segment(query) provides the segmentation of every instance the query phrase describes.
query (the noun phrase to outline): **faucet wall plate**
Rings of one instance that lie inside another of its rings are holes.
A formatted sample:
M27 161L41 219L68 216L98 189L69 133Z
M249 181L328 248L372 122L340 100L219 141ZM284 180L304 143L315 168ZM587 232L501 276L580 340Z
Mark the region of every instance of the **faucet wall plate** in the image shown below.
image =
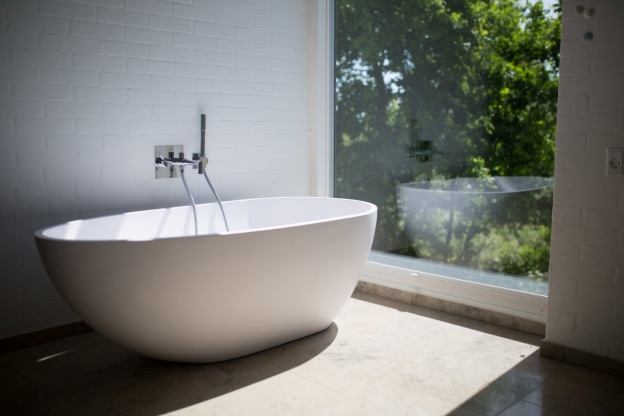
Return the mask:
M155 179L171 178L175 178L180 176L179 170L174 167L169 168L159 165L155 161L160 156L165 157L169 157L171 151L176 158L183 150L183 145L163 145L161 146L155 146L154 159L155 169Z

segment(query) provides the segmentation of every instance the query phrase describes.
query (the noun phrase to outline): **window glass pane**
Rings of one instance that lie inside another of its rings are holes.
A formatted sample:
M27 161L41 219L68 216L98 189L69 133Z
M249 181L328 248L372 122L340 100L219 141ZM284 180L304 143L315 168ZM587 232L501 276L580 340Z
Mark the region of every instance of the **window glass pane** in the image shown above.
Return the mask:
M498 280L507 276L531 289L534 282L547 282L548 274L559 57L560 3L517 0L336 0L335 21L335 79L334 196L372 201L380 207L373 250L401 256L401 262L412 261L424 268L463 278L478 276Z

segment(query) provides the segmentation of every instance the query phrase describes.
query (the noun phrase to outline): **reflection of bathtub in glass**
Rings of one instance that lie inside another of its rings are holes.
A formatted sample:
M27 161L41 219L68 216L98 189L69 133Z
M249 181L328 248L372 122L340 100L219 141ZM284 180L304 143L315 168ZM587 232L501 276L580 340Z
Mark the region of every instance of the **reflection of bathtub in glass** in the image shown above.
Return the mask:
M401 184L397 186L397 201L408 238L418 258L496 272L501 272L503 260L499 260L496 251L502 240L506 246L532 244L522 240L527 230L538 223L549 224L552 204L553 178L531 177L492 177L487 179L473 178L461 178ZM545 248L550 242L544 242Z

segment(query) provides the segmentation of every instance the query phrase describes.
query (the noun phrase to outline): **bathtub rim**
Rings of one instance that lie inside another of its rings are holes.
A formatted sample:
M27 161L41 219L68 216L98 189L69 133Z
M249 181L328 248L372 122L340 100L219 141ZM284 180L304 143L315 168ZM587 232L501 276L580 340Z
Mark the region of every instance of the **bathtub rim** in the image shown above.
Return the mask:
M307 196L302 196L298 197L267 197L240 199L236 200L223 201L225 210L229 204L271 200L275 201L284 200L309 200L342 201L353 202L368 206L367 209L348 215L328 217L309 221L297 222L268 227L261 227L241 230L227 231L221 231L213 233L206 233L195 235L189 235L173 236L143 239L72 239L60 238L46 235L45 232L51 229L77 222L82 222L118 216L171 209L175 209L190 208L189 204L177 206L128 211L119 213L99 216L87 217L83 219L76 219L51 225L40 228L34 232L34 238L44 240L62 242L100 243L111 242L150 242L162 240L181 239L189 239L204 238L212 236L229 236L273 230L304 226L321 223L330 222L353 218L363 216L367 216L378 211L378 207L374 204L366 201L346 198L323 197ZM196 206L217 205L217 202L198 203Z

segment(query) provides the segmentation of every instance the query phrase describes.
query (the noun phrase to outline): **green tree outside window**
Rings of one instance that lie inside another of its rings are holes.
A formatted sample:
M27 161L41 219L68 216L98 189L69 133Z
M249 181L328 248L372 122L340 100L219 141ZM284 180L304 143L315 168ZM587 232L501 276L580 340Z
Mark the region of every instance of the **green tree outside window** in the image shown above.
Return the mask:
M484 181L499 176L553 177L561 12L561 3L546 11L541 1L505 0L336 0L335 81L334 196L368 200L378 205L379 213L374 249L496 272L546 280L548 271L552 192L535 193L510 205L504 214L489 213L487 207L477 207L469 224L455 224L452 232L443 239L446 249L438 250L435 242L413 242L406 237L405 226L397 205L396 185L404 183L455 178L479 178Z

